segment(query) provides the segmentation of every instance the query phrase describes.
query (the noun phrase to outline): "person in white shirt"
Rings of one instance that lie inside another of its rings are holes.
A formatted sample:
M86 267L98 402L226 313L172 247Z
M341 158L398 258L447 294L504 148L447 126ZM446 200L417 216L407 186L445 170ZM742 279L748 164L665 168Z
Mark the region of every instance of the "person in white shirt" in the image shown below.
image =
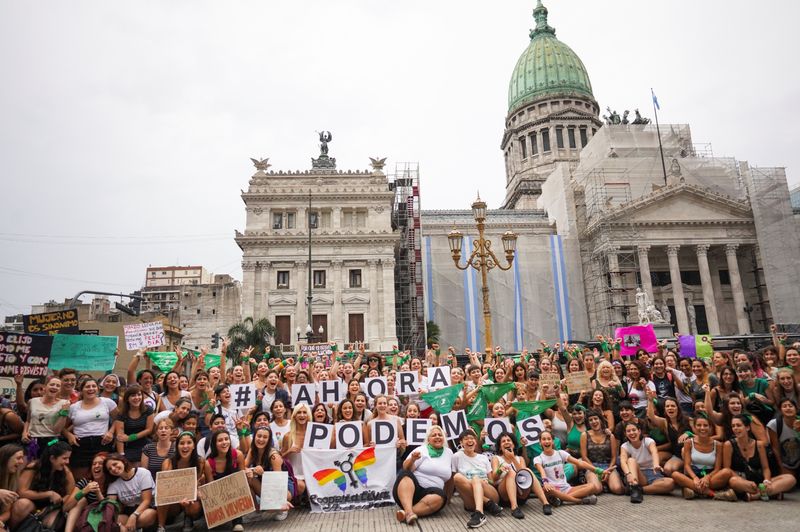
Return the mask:
M554 449L554 441L551 432L543 432L540 437L540 444L543 451L532 461L542 479L544 490L549 499L578 504L596 504L597 500L596 494L603 489L595 484L584 484L572 487L567 481L563 466L568 463L572 464L577 468L593 471L602 477L602 471L594 468L591 464L573 457L567 451Z
M482 525L486 520L484 509L494 516L498 515L503 511L499 504L499 495L496 489L489 481L488 475L491 470L491 463L487 455L476 453L478 438L474 430L468 429L460 435L461 449L454 454L452 462L453 477L455 488L461 496L465 510L473 512L467 526L471 529Z
M642 432L639 425L631 421L624 423L624 432L628 441L622 444L620 454L620 465L626 482L631 488L631 502L638 503L642 502L644 493L651 494L670 494L674 488L674 481L668 477L664 477L655 441L648 437L642 438Z

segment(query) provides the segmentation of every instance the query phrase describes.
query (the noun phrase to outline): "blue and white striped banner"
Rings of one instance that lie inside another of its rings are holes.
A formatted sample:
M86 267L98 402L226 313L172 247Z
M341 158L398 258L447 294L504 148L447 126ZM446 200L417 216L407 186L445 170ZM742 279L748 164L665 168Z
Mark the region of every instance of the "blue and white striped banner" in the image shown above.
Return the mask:
M572 328L568 286L565 263L562 237L559 235L550 235L551 263L553 274L557 322L558 324L559 339L563 343L570 339Z

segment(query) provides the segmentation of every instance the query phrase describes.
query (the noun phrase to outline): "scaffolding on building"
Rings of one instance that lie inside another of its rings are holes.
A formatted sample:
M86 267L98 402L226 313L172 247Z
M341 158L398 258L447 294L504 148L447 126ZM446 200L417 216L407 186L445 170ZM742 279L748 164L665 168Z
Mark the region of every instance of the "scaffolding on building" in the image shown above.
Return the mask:
M415 162L398 162L395 166L395 173L389 175L389 187L395 192L392 214L392 227L402 235L395 247L395 317L398 345L401 350L409 350L416 354L423 354L426 346L426 326L424 312L424 299L421 239L421 217L419 175L419 164Z

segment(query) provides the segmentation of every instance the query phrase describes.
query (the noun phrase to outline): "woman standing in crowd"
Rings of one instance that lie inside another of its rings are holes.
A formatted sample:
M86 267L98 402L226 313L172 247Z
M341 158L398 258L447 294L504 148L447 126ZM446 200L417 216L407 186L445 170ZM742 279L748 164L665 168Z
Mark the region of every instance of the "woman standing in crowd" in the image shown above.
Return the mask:
M621 445L620 456L620 465L626 482L630 488L632 503L641 503L643 499L643 494L669 494L674 488L674 481L668 477L664 477L655 441L648 437L642 438L642 432L640 426L633 422L627 422L622 425L627 441Z
M274 444L279 450L282 445L282 441L283 437L290 428L290 421L287 417L287 404L284 400L276 398L270 407L270 411L272 415L272 420L270 424L270 428L273 434L274 440Z
M107 496L113 500L118 500L121 506L118 520L123 532L133 532L139 529L144 529L155 525L157 521L157 511L152 507L155 484L153 478L147 469L131 466L123 454L114 453L108 456L105 463L105 468L111 482L107 491Z
M144 398L144 403L148 406L155 412L157 407L158 395L154 390L155 374L149 369L144 369L138 372L136 371L139 361L146 357L146 352L145 348L141 348L132 358L127 371L127 382L129 385L135 382L141 387Z
M613 430L615 425L615 420L613 406L608 396L604 390L599 388L596 388L590 393L587 407L589 411L594 411L602 414L605 419L605 426L611 430Z
M72 448L71 460L70 464L73 473L79 478L88 476L90 465L95 455L100 452L111 452L114 439L114 432L110 425L117 413L117 404L110 399L98 397L99 388L96 380L90 378L80 382L79 391L81 399L70 406L69 415L70 424L64 431L64 435Z
M119 377L112 373L105 376L101 381L100 385L101 391L100 396L108 398L116 402L120 401L118 392L120 387Z
M283 438L281 446L281 454L284 459L288 460L292 467L297 483L296 490L296 494L299 498L305 491L306 485L302 464L301 453L308 422L312 414L307 404L300 404L294 407L291 418L289 431Z
M418 517L433 515L441 510L447 502L445 486L452 476L452 452L447 446L444 432L439 426L432 426L426 436L426 444L413 451L403 463L403 469L398 473L393 490L393 498L401 508L396 513L397 520L412 526L416 525Z
M144 402L144 395L140 386L132 385L125 390L120 407L120 411L114 423L114 429L116 436L116 453L124 454L132 465L137 466L141 461L142 450L150 441L149 437L154 428L153 411Z
M217 431L212 433L211 438L211 450L205 465L205 478L209 482L226 477L236 472L244 470L244 456L233 447L230 436L226 431ZM242 518L233 519L233 532L243 532Z
M238 449L240 444L237 423L238 417L237 413L232 407L230 390L227 384L220 384L215 388L214 392L217 399L217 404L214 413L218 413L224 417L226 424L226 429L230 435L232 446ZM210 420L212 414L207 414L209 427L211 425Z
M75 503L74 499L69 501L66 496L71 493L75 485L74 477L68 465L72 451L69 445L57 440L52 440L45 448L39 460L31 463L25 468L20 476L18 487L19 498L15 505L19 505L20 516L26 516L36 510L48 510L40 517L43 525L57 530L65 524L64 513L69 512Z
M175 450L172 440L174 425L170 419L163 419L155 425L155 441L149 443L142 449L141 464L142 468L147 469L155 480L157 473L162 470L162 466L165 461L174 456Z
M165 391L159 396L158 405L156 409L157 412L174 409L178 400L184 397L191 398L191 393L180 389L180 375L175 371L169 371L164 378Z
M205 483L205 460L198 456L193 433L183 432L177 437L175 455L165 460L160 470L167 471L181 469L196 469L198 487ZM159 528L157 532L163 532L168 521L176 516L181 510L184 514L184 523L183 530L191 530L194 525L194 521L202 516L202 506L200 500L190 501L184 500L176 504L157 507L157 515Z
M24 376L20 374L14 376L16 392L15 396L16 408L19 415L23 420L27 420L28 414L28 410L27 405L31 398L44 396L45 381L42 377L32 380L27 387L23 390Z
M800 398L800 386L795 379L791 368L786 367L775 370L775 379L770 386L767 393L770 398L771 404L778 405L784 398L793 399L797 405Z
M644 363L640 360L631 360L628 368L626 382L626 388L627 398L633 406L637 417L643 418L646 412L647 400L647 389L655 391L655 386L649 377L649 372Z
M375 398L375 413L366 426L366 437L369 446L375 446L375 421L386 421L390 422L394 425L396 432L396 441L395 445L401 454L407 445L404 434L403 424L400 418L388 413L388 399L385 395L380 395Z
M65 399L57 399L61 386L59 377L51 376L46 381L44 393L41 397L31 398L28 404L29 415L22 430L22 442L27 444L34 440L36 441L36 457L40 456L49 441L60 436L66 424L69 414L70 402Z

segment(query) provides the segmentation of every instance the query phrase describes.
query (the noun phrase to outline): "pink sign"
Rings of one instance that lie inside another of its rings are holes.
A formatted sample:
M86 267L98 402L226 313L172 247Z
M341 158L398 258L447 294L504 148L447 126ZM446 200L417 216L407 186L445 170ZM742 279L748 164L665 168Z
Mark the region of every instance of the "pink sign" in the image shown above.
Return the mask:
M621 340L620 354L624 356L634 356L639 349L643 349L649 353L656 353L658 348L657 340L652 324L644 325L630 326L617 328L614 337Z

